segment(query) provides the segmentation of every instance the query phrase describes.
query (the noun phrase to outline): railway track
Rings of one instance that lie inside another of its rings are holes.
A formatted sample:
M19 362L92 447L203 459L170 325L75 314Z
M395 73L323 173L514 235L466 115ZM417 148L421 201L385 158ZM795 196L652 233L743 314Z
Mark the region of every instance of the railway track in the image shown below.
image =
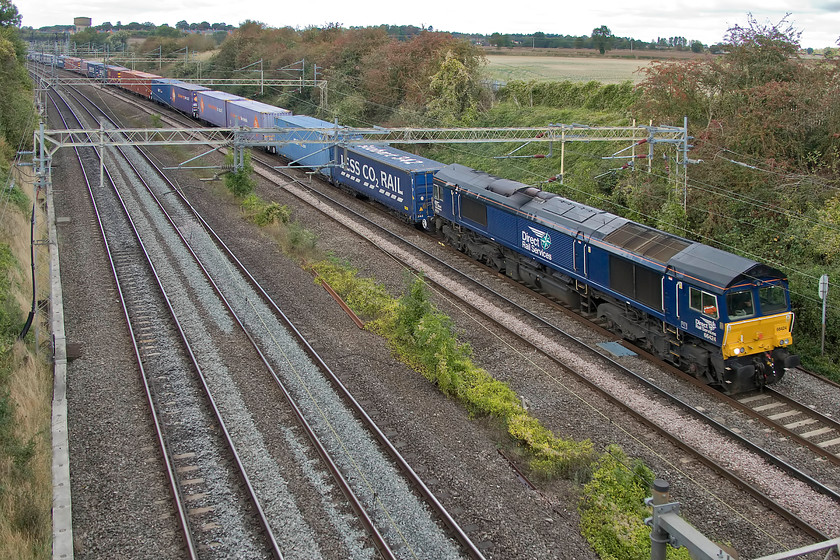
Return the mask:
M215 418L207 415L196 387L190 382L201 370L145 246L116 189L110 170L104 169L111 186L91 184L89 177L98 167L98 156L87 150L77 154L105 244L146 391L148 402L174 498L175 511L183 529L184 545L189 557L225 557L232 551L221 545L225 535L256 556L282 558L256 496L214 404ZM65 101L65 106L83 127L83 121ZM237 496L239 511L231 507L230 495ZM220 425L226 437L213 437ZM231 478L241 478L242 485L230 484Z
M206 233L212 238L206 246L195 240L187 243L194 259L212 263L201 267L208 280L253 345L284 395L340 487L349 500L380 554L385 557L413 557L430 554L436 557L452 557L460 547L464 555L482 559L482 554L380 431L297 330L221 241L182 200L178 204L167 199L161 204L162 195L178 192L174 185L167 183L155 197L154 187L146 187L168 215L172 226L178 231L190 230L190 235ZM297 361L308 361L332 388L320 387L317 391L333 393L328 399L343 400L345 404L321 400L306 402L314 392L312 374L298 370L292 377L277 372L300 367L270 355L277 352L277 340L284 337L275 328L265 329L267 315L279 317L281 326L299 346L297 350L281 349L283 355L298 353ZM377 445L386 450L391 459L363 457L359 454L370 444L362 444L359 433L350 433L360 421L365 426L360 429L372 433L376 443L367 451L375 455ZM429 506L459 544L455 547L429 519L424 508ZM208 269L225 270L224 277L240 275L233 286L224 286L226 279L213 278ZM402 474L388 474L388 464L394 463ZM414 491L419 492L428 506L416 500ZM262 299L264 309L254 309L257 299ZM257 291L252 295L244 289L245 284ZM144 164L155 168L150 159L146 158ZM180 459L189 458L189 453L179 455ZM229 259L229 264L221 265L220 260ZM356 419L337 417L355 415ZM404 479L408 479L410 486L405 486Z
M739 406L746 407L766 424L782 434L786 435L815 453L827 459L836 465L840 465L840 423L820 412L770 388L765 388L763 392L755 392L738 395L732 399Z
M542 331L546 329L572 342L577 348L583 348L592 355L604 360L603 351L570 336L550 321L545 320L489 287L488 283L499 278L498 274L474 262L460 263L456 265L444 264L434 255L397 235L388 228L374 223L366 217L349 208L335 196L322 189L299 183L307 192L317 192L317 196L328 201L364 224L364 228L372 228L379 234L405 245L414 258L406 258L404 262L409 269L422 270L430 263L440 264L456 277L450 285L437 280L425 269L427 279L437 283L445 290L450 291L453 285L460 286L469 283L499 299L504 310L501 315L486 314L483 310L473 305L474 301L470 297L454 293L456 297L492 321L504 324L503 316L530 317ZM795 478L804 482L816 492L833 500L840 500L840 496L832 488L821 483L770 452L751 442L687 403L652 384L615 360L607 359L621 374L632 378L649 390L653 390L692 417L733 439L748 450L757 454L770 464L787 471ZM703 461L749 491L814 538L825 539L827 533L815 527L814 520L808 521L802 519L796 511L797 507L787 508L776 503L773 489L765 486L763 491L755 480L748 480L724 465L727 458L710 459L694 442L689 442L672 435L666 428L651 421L650 417L629 408L625 409L641 421L662 432L664 436L692 452ZM625 406L622 401L610 395L599 385L590 383L592 388L601 392L617 405ZM533 342L514 327L509 332L528 344ZM272 163L266 161L261 157L254 157L252 161L263 165L266 170L273 167ZM258 171L262 176L270 180L275 171ZM460 269L471 269L470 275L463 274ZM285 177L295 180L291 174L282 172ZM600 329L614 340L615 336L605 330ZM577 319L595 325L578 316ZM364 237L371 239L365 232ZM564 366L559 360L557 365Z
M831 489L795 469L771 453L753 444L738 434L638 375L615 360L607 358L597 349L569 335L550 322L526 309L469 274L462 273L462 269L473 269L477 265L460 263L454 268L431 253L402 239L392 231L374 224L368 219L345 207L341 210L352 215L352 220L360 220L366 229L373 229L380 235L407 248L404 256L400 256L398 251L387 249L396 258L401 259L408 268L422 269L429 281L433 282L478 313L508 330L509 334L547 354L554 359L557 366L572 374L643 422L695 455L702 461L743 487L816 539L826 538L826 533L816 527L815 519L805 521L795 512L778 504L773 496L774 490L766 485L763 491L756 480L749 480L725 465L727 457L709 458L697 441L686 440L670 432L667 426L652 421L653 407L642 411L627 406L622 397L611 394L610 390L586 374L582 374L559 357L558 353L546 349L551 343L547 331L553 336L561 337L571 344L575 353L585 351L595 360L606 362L607 367L643 386L645 390L653 391L678 408L686 421L693 419L713 428L773 464L792 472L794 477L804 481L819 494L840 501L840 496ZM498 306L489 312L480 304L483 297L494 299ZM320 192L320 196L329 199L331 204L345 206L331 195ZM478 266L478 276L496 277L495 273L489 273ZM430 269L430 265L445 270L441 275ZM534 342L542 337L546 346ZM371 240L366 231L362 236ZM472 289L465 289L464 285L471 285ZM517 317L516 321L509 320L511 316ZM346 218L340 222L348 225Z

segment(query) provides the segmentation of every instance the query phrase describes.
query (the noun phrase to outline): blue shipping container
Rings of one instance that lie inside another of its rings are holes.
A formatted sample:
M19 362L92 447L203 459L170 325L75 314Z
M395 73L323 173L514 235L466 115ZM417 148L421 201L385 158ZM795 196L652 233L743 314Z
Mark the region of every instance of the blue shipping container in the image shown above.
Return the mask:
M336 159L341 167L333 167L333 182L345 185L395 210L409 219L412 223L419 223L433 216L433 207L432 194L434 173L444 166L439 162L396 149L386 145L365 144L367 145L335 146Z
M291 130L277 135L277 140L295 141L301 143L289 144L276 144L276 152L288 159L290 163L311 168L330 178L332 177L332 171L329 165L334 164L332 144L335 143L336 128L334 124L313 117L302 115L286 115L275 118L275 124L276 128L307 129L323 129L316 131ZM325 139L328 143L322 143ZM339 130L345 127L338 127Z
M88 77L95 78L103 78L105 71L105 67L104 63L98 62L88 61L87 66L88 73Z
M165 105L171 106L172 84L178 81L178 80L170 78L157 78L151 80L151 98L152 100Z
M170 96L169 104L176 109L185 113L193 115L195 117L199 117L199 111L198 92L203 91L209 91L209 89L203 86L182 82L177 80L172 84Z
M227 103L231 101L244 99L242 97L227 93L213 90L198 91L199 118L218 127L227 128Z

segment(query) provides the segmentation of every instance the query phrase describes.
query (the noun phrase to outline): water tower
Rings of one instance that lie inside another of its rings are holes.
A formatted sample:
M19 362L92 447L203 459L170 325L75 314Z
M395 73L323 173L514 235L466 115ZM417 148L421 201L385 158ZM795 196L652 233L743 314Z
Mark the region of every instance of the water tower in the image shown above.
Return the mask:
M91 27L92 23L92 19L89 17L75 17L74 20L75 32L77 33L82 32Z

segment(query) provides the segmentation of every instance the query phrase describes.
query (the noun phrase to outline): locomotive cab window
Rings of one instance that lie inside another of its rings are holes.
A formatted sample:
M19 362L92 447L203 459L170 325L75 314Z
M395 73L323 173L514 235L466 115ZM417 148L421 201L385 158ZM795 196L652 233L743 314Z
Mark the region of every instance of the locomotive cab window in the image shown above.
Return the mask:
M759 294L760 312L764 315L783 312L787 310L787 300L784 287L778 285L763 287L759 289Z
M433 193L434 199L438 200L442 200L443 198L443 189L441 185L436 183L433 186Z
M694 310L714 319L717 319L719 315L717 301L716 295L691 287L689 289L689 307Z
M751 290L741 290L743 291L732 292L728 293L726 297L727 312L730 319L734 320L752 317L755 313L753 298L753 294Z

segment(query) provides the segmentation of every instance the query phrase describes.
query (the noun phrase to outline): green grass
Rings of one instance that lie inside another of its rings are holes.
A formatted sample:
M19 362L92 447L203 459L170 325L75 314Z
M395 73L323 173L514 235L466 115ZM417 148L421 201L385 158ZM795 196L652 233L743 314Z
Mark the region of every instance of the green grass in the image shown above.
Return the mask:
M490 79L502 82L517 80L530 81L562 81L587 82L593 80L608 84L616 84L629 80L637 84L643 77L639 69L651 64L649 60L606 58L561 57L545 56L519 56L487 55L488 63L484 71Z

